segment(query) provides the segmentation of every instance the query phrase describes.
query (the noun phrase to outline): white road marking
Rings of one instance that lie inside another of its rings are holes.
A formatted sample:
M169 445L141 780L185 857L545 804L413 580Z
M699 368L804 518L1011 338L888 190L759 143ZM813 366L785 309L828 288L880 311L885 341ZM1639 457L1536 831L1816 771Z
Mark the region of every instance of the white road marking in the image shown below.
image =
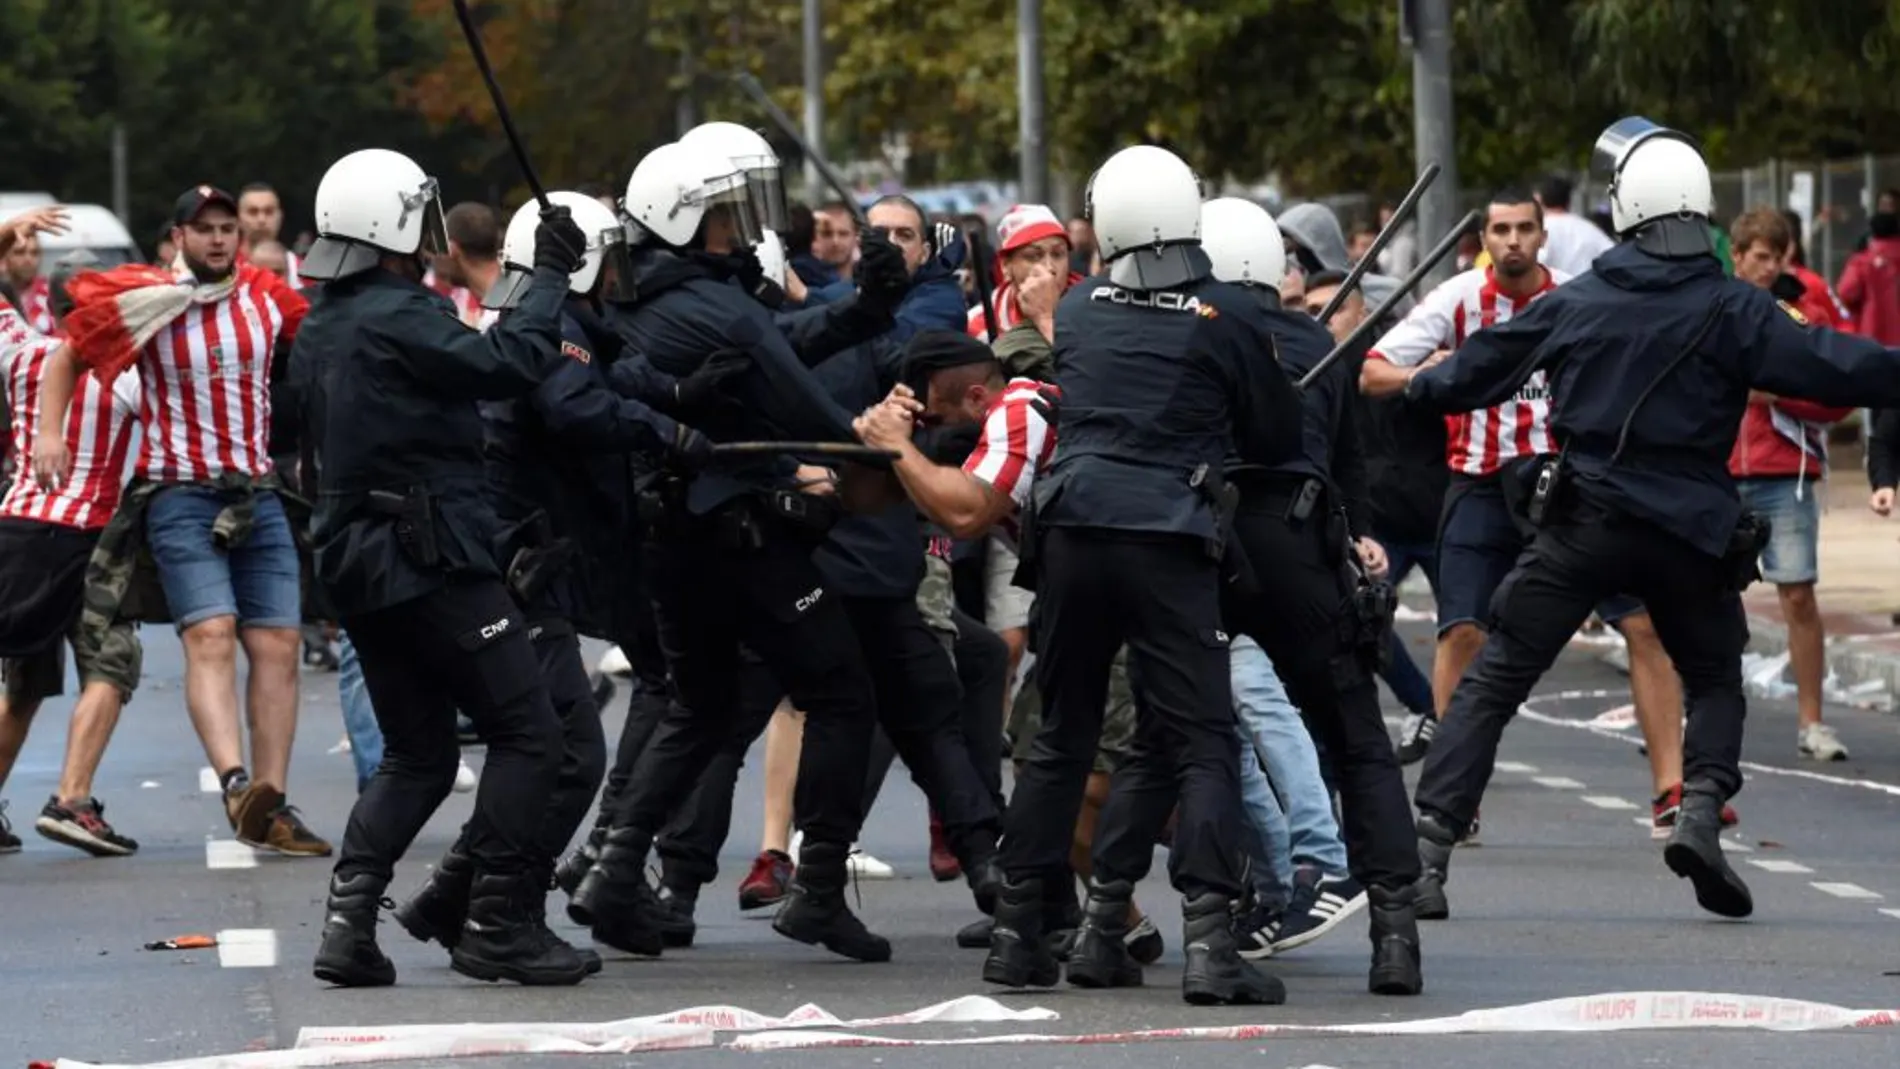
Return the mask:
M1565 777L1534 777L1532 782L1547 788L1559 790L1576 790L1586 788L1584 783Z
M1900 909L1888 908L1882 908L1878 912L1891 918L1900 919Z
M206 766L200 768L199 777L199 788L201 793L212 794L222 793L222 786L215 770L210 767Z
M276 966L278 954L277 934L271 929L229 929L216 933L220 966L224 968L269 968Z
M1743 853L1753 852L1753 848L1745 843L1739 841L1727 839L1720 840L1722 847L1725 851Z
M1812 882L1810 886L1826 894L1845 899L1866 900L1879 900L1883 895L1851 883L1833 882Z
M1795 874L1812 874L1814 870L1797 862L1779 859L1751 859L1747 863L1765 871L1776 873Z
M1605 796L1592 796L1586 795L1581 798L1582 801L1597 808L1608 810L1639 810L1640 806L1620 798Z
M1494 763L1494 771L1523 774L1532 774L1540 771L1537 767L1532 765L1518 762L1500 761Z
M161 787L162 785L159 781L151 780L141 781L141 789L156 789Z
M257 854L254 849L234 840L214 840L206 841L206 864L209 869L248 869L258 867Z

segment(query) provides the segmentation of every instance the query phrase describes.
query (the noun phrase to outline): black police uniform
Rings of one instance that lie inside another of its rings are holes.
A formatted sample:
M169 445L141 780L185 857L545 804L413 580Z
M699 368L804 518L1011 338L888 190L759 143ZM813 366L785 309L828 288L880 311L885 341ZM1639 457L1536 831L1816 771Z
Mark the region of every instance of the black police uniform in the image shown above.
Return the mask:
M1405 396L1450 412L1483 408L1509 396L1535 371L1545 370L1552 385L1551 427L1562 451L1554 487L1544 497L1538 533L1494 601L1495 626L1455 693L1425 763L1416 795L1423 860L1418 912L1446 915L1443 888L1450 845L1474 817L1504 726L1600 599L1619 593L1642 598L1684 684L1689 719L1684 738L1684 807L1664 856L1671 869L1693 881L1700 905L1724 916L1745 916L1753 909L1749 892L1722 859L1718 838L1721 803L1737 792L1745 705L1739 664L1747 633L1739 592L1751 581L1766 528L1744 512L1726 466L1751 388L1836 405L1892 405L1900 400L1900 354L1863 339L1812 326L1768 292L1727 277L1713 255L1663 258L1631 241L1599 256L1592 272L1560 287L1505 324L1472 334L1451 359L1412 378Z
M1298 456L1277 464L1251 464L1243 454L1227 473L1241 492L1234 537L1250 567L1249 583L1229 585L1224 615L1229 628L1257 640L1327 756L1339 789L1350 872L1371 894L1374 956L1370 985L1376 993L1415 994L1420 990L1416 928L1411 909L1412 887L1420 871L1406 790L1380 709L1375 672L1390 626L1390 587L1361 581L1350 541L1367 535L1366 470L1355 427L1357 368L1339 359L1303 390L1302 448ZM1265 311L1282 365L1292 377L1302 377L1324 358L1334 342L1327 330L1308 316L1273 307Z
M1075 286L1057 307L1056 376L1062 395L1059 438L1049 467L1037 480L1023 556L1038 570L1038 684L1045 701L1043 725L1010 800L1000 860L1007 877L984 979L1012 986L1052 984L1057 966L1044 941L1045 913L1067 892L1070 842L1101 729L1110 662L1125 641L1145 699L1141 712L1151 731L1168 733L1179 768L1180 816L1170 856L1171 880L1186 898L1188 961L1182 988L1190 1001L1279 1001L1285 992L1238 959L1228 912L1243 890L1237 740L1220 606L1220 562L1225 535L1218 505L1222 463L1238 443L1242 454L1278 458L1298 448L1299 400L1277 362L1260 358L1270 345L1253 296L1210 278L1205 253L1185 248L1196 279L1172 290L1131 290L1098 278ZM1145 823L1139 799L1114 792L1098 824L1089 922L1106 932L1125 927L1127 894L1148 867L1153 841L1137 844L1119 830Z
M807 715L795 807L806 845L792 897L774 922L781 934L866 960L888 959L889 943L867 932L845 904L846 855L862 821L859 799L875 712L870 675L842 604L827 590L810 556L831 526L823 503L790 487L786 463L765 461L720 467L675 484L663 480L651 493L658 513L645 554L661 639L679 700L640 754L596 863L576 890L569 913L592 924L598 941L650 954L640 933L626 930L646 882L643 870L653 837L734 727L740 642L755 650ZM774 326L770 313L721 273L713 259L644 248L634 269L639 303L618 309L620 329L637 337L656 371L686 378L719 350L741 349L752 363L723 390L731 401L697 423L712 440L853 440L848 416L825 396Z
M499 525L487 494L478 401L522 395L534 389L559 358L558 312L573 258L559 236L548 236L549 252L512 320L484 336L463 325L447 302L421 285L378 267L326 283L293 347L293 377L306 401L317 471L314 534L317 574L357 649L385 742L385 759L352 808L336 865L316 975L346 986L392 983L395 971L374 943L375 910L396 863L449 792L458 768L457 709L476 723L488 754L466 840L475 871L466 931L451 955L453 967L474 977L536 983L575 983L586 974L585 962L540 923L543 803L555 786L561 732L521 613L507 593L494 552Z
M570 296L561 314L560 362L528 397L483 404L486 467L491 496L503 528L498 540L498 560L509 564L508 585L522 611L563 735L560 769L540 834L541 883L547 884L558 858L592 806L607 764L605 735L579 645L579 635L611 635L638 558L632 551L638 531L628 484L631 456L657 457L675 444L680 429L673 419L611 389L606 370L622 357L623 341L595 314L590 298ZM441 860L423 889L397 909L396 918L416 937L452 947L460 936L472 870L460 840Z

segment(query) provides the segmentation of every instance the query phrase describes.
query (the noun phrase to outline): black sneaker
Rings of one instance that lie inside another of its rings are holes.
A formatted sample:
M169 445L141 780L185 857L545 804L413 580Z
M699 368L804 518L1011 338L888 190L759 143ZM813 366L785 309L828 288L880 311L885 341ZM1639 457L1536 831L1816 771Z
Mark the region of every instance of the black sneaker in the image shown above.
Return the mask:
M35 824L36 830L45 838L71 846L97 857L129 856L138 850L138 842L116 832L103 818L103 805L94 799L64 807L54 795L43 808Z
M1139 923L1130 930L1125 938L1125 944L1131 958L1141 965L1151 965L1160 959L1165 949L1163 937L1151 918L1144 915Z
M1366 890L1348 875L1321 877L1316 870L1303 869L1296 873L1293 895L1283 922L1275 932L1272 945L1275 953L1282 953L1313 942L1330 932L1341 922L1364 909L1368 901Z
M1270 904L1256 902L1255 906L1244 915L1235 917L1234 933L1242 960L1257 961L1270 958L1274 951L1274 938L1285 917L1284 911Z
M6 814L8 803L0 802L0 854L8 854L20 852L22 848L22 841L13 832Z
M1413 713L1406 717L1401 727L1399 742L1396 751L1400 764L1404 766L1413 764L1423 759L1428 752L1438 730L1438 722L1435 717L1423 714Z

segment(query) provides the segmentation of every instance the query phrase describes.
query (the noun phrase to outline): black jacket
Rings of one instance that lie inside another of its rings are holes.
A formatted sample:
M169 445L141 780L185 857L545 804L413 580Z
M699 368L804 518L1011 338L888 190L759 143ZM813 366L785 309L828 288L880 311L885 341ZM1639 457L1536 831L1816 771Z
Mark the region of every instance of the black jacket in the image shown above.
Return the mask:
M1373 537L1396 544L1429 545L1435 543L1451 475L1446 463L1447 444L1445 416L1398 394L1375 398L1360 394L1356 419L1364 458L1370 526ZM1372 331L1344 359L1361 368L1367 351L1390 324Z
M1196 473L1218 472L1229 459L1274 466L1300 452L1302 420L1298 396L1280 364L1262 355L1272 351L1272 327L1258 301L1244 290L1205 277L1174 290L1135 292L1098 278L1078 283L1063 297L1056 312L1055 377L1062 396L1061 430L1047 474L1039 475L1033 492L1038 524L1181 534L1214 541L1217 521L1207 493L1193 484Z
M533 390L560 362L559 311L568 280L564 274L541 270L509 319L484 335L463 324L448 301L419 284L378 268L324 285L299 331L292 353L292 379L304 404L315 478L305 471L306 491L315 483L313 537L318 578L343 619L399 604L441 588L454 573L499 577L494 551L499 525L489 496L483 458L483 424L477 403L521 396ZM399 541L399 518L377 504L377 491L400 495L417 504L411 524L431 528L439 561L425 564Z
M1865 339L1814 326L1764 290L1726 276L1714 256L1662 260L1626 243L1599 256L1592 271L1549 293L1504 324L1471 334L1451 359L1412 378L1406 394L1450 413L1484 408L1508 398L1538 369L1548 371L1552 395L1550 427L1577 475L1576 491L1593 504L1655 524L1714 557L1725 553L1742 510L1727 464L1752 388L1832 405L1900 406L1900 353Z
M1871 484L1874 489L1895 487L1900 480L1900 409L1885 409L1875 414L1868 445L1868 470Z

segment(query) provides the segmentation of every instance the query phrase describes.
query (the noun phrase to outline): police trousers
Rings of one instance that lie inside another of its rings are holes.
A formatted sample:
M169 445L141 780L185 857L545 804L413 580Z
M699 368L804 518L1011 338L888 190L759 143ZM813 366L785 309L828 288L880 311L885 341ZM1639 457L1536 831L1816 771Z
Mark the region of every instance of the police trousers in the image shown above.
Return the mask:
M855 840L862 817L861 796L875 711L871 676L843 603L824 589L808 537L767 516L758 520L764 536L757 547L737 545L727 536L732 526L718 514L689 518L647 545L645 564L655 605L659 642L670 671L676 698L636 759L614 810L613 825L656 835L722 747L740 731L740 643L756 653L806 715L803 748L793 805L806 841L846 845Z
M1041 727L1017 776L998 860L1009 879L1068 878L1068 854L1102 727L1111 661L1125 643L1139 694L1137 737L1157 753L1172 755L1173 787L1179 794L1179 817L1169 861L1171 881L1185 895L1241 896L1244 870L1238 746L1229 681L1228 640L1220 619L1219 569L1196 538L1057 526L1043 535L1036 672L1044 707ZM1149 869L1156 833L1169 815L1150 785L1117 777L1097 824L1093 862L1098 879L1137 879Z
M474 723L486 748L486 760L463 841L479 872L518 874L541 868L551 859L542 830L558 777L563 734L521 614L499 579L457 578L441 589L395 606L341 620L355 647L384 741L384 760L358 796L347 823L335 870L343 878L364 872L385 880L452 788L460 764L455 715L458 709Z
M1419 873L1415 831L1402 775L1383 720L1374 670L1376 648L1359 648L1350 576L1344 571L1346 547L1328 544L1342 529L1329 525L1323 509L1300 522L1287 517L1294 496L1272 488L1248 487L1236 518L1234 538L1252 563L1256 589L1241 596L1230 587L1224 605L1227 627L1253 638L1265 652L1331 768L1340 803L1349 870L1362 885L1397 889L1414 883Z
M1001 787L1001 766L1004 753L1002 707L1009 686L1008 647L999 634L955 607L950 616L957 629L952 654L958 682L962 690L960 728L976 772L998 815L1007 808ZM870 771L866 786L864 809L868 815L898 754L887 733L880 730L873 741Z
M547 805L541 844L546 859L556 859L564 852L586 817L601 786L607 763L604 730L575 632L565 620L551 619L533 623L529 630L540 669L562 729L562 746L556 785Z
M596 825L606 827L639 755L664 717L670 701L668 671L658 640L657 625L651 600L643 596L638 604L623 606L621 610L630 624L621 628L614 640L628 660L632 673L628 711L616 746L614 762L607 776Z
M1703 781L1731 797L1743 783L1739 767L1745 709L1740 664L1748 633L1740 599L1723 564L1656 526L1623 515L1578 506L1538 532L1493 597L1491 629L1477 658L1456 689L1426 759L1414 798L1420 811L1437 815L1458 835L1468 828L1491 776L1503 729L1597 604L1606 597L1625 593L1642 599L1683 683L1688 719L1684 740L1684 781Z

